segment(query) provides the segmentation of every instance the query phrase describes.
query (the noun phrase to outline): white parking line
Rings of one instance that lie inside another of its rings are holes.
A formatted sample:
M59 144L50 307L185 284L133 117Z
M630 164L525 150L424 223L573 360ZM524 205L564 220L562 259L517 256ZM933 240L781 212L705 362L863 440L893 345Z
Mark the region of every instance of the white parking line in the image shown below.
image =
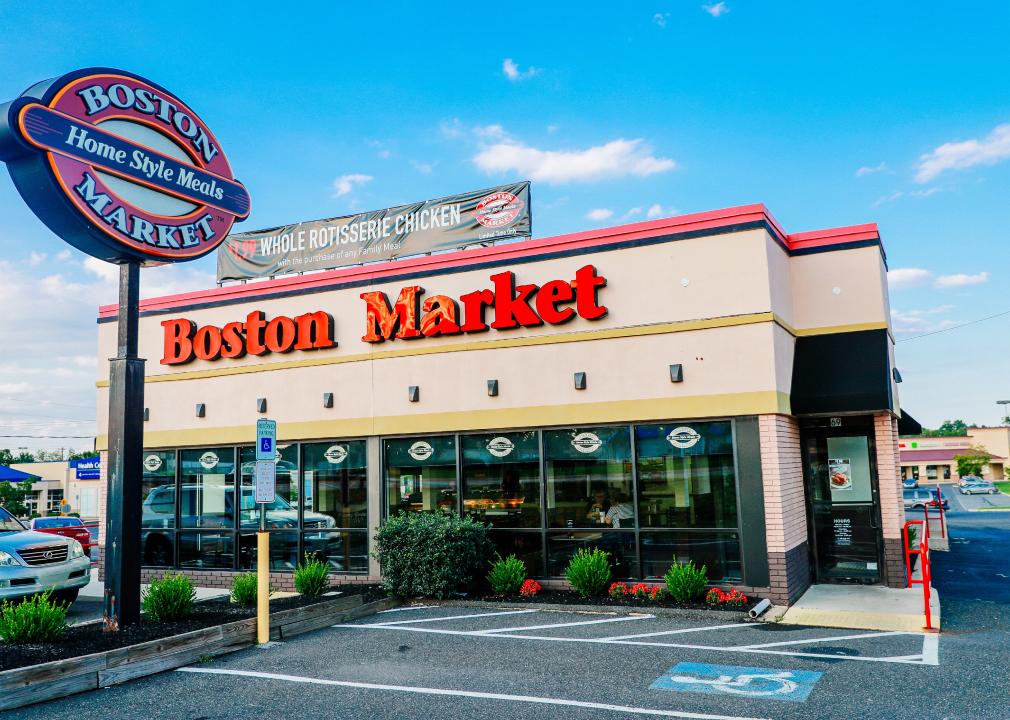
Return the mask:
M388 626L434 622L486 617L512 615L535 613L539 611L533 609L527 610L519 610L484 613L437 617L386 622L373 624L373 626Z
M597 638L597 639L610 641L636 639L646 637L653 637L716 630L738 628L753 628L762 626L758 623L735 623L731 624L680 629L638 634Z
M656 616L649 614L641 614L643 615L617 616L610 618L585 621L527 626L502 628L476 631L474 635L493 635L501 633L505 633L547 629L600 624L638 620L654 618Z
M827 637L784 641L779 642L733 646L733 649L738 650L764 648L804 644L808 644L833 641L880 637L903 635L918 635L918 633L913 633L897 631L890 631L886 632L879 632Z
M939 663L929 661L928 656L882 657L861 656L741 647L740 648L682 643L651 642L642 640L619 640L592 638L576 638L512 634L484 631L466 631L413 627L406 625L383 624L339 624L331 626L337 628L363 630L373 629L378 630L404 631L461 636L536 641L601 644L606 645L623 645L713 651L723 653L733 653L771 655L865 662L880 662L900 664L935 665Z
M460 697L546 705L575 707L629 714L681 718L692 720L768 720L749 717L720 715L654 708L636 707L559 698L436 688L406 686L335 680L231 669L186 667L176 670L181 672L220 675L284 681L288 682L426 695Z
M922 663L937 666L939 665L938 652L939 634L928 633L923 636L923 642Z
M428 605L422 605L418 606L414 606L398 607L386 610L378 611L377 614L381 614L394 613L426 609L429 609L438 606Z

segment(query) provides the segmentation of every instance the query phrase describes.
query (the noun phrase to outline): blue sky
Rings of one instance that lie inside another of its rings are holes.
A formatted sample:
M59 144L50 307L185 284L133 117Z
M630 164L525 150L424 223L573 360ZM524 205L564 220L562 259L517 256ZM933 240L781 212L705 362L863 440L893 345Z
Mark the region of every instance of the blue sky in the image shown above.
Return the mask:
M892 304L903 405L926 425L954 417L986 424L998 421L997 399L1010 398L1010 315L928 337L912 338L1010 309L1007 290L1010 162L1010 57L1005 51L1010 24L1010 4L770 3L730 1L598 4L301 3L280 14L277 3L142 3L124 15L122 3L5 3L0 9L0 100L12 99L31 83L78 67L105 65L136 71L182 96L214 129L254 201L244 230L392 205L527 177L533 180L534 234L542 236L664 215L763 201L790 232L866 222L879 222L892 272ZM55 239L26 208L4 172L0 177L0 297L8 308L0 320L0 432L53 435L93 433L95 304L114 299L112 272ZM143 272L146 296L212 284L212 258L186 265ZM0 446L82 446L88 441L0 439Z

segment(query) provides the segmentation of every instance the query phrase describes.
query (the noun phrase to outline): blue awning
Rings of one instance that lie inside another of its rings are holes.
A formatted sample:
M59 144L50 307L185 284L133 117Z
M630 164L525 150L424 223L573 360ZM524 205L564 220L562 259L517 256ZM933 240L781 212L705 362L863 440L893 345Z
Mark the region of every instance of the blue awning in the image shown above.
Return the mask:
M38 476L33 475L5 466L0 465L0 482L21 482L30 479L39 480Z

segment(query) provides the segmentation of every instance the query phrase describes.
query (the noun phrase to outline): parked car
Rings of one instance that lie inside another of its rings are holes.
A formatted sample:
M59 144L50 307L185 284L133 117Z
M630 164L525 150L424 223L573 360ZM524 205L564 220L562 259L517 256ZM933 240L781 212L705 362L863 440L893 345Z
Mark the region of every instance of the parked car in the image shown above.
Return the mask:
M995 494L999 491L991 481L980 481L966 484L959 486L959 491L963 494L967 495L974 494Z
M937 489L916 488L903 490L903 502L905 509L923 509L927 506L932 507L937 507ZM942 503L944 510L948 509L948 502L946 498L941 496Z
M945 496L943 496L941 491L938 489L931 489L930 494L931 498L930 503L931 508L942 504L942 508L945 510L949 510L949 503Z
M6 510L0 506L0 600L14 600L52 590L56 599L68 604L75 602L81 588L90 582L91 563L82 545L77 539L30 530Z
M959 478L958 482L959 486L962 486L975 483L986 482L983 478L973 475L967 475Z
M907 478L902 480L902 485L904 489L913 489L919 487L918 480L914 478Z
M81 519L74 517L41 517L31 519L29 529L40 532L58 535L75 539L83 546L86 554L90 554L91 549L95 544L89 531Z

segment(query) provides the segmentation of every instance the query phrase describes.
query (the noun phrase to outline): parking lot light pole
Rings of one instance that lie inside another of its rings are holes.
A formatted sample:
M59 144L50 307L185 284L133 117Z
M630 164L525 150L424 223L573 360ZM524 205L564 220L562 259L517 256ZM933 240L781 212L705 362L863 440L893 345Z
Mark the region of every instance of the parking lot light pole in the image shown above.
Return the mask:
M1000 400L995 402L1002 407L1002 415L1000 419L1002 424L1010 424L1010 415L1008 412L1007 406L1010 405L1010 400Z

